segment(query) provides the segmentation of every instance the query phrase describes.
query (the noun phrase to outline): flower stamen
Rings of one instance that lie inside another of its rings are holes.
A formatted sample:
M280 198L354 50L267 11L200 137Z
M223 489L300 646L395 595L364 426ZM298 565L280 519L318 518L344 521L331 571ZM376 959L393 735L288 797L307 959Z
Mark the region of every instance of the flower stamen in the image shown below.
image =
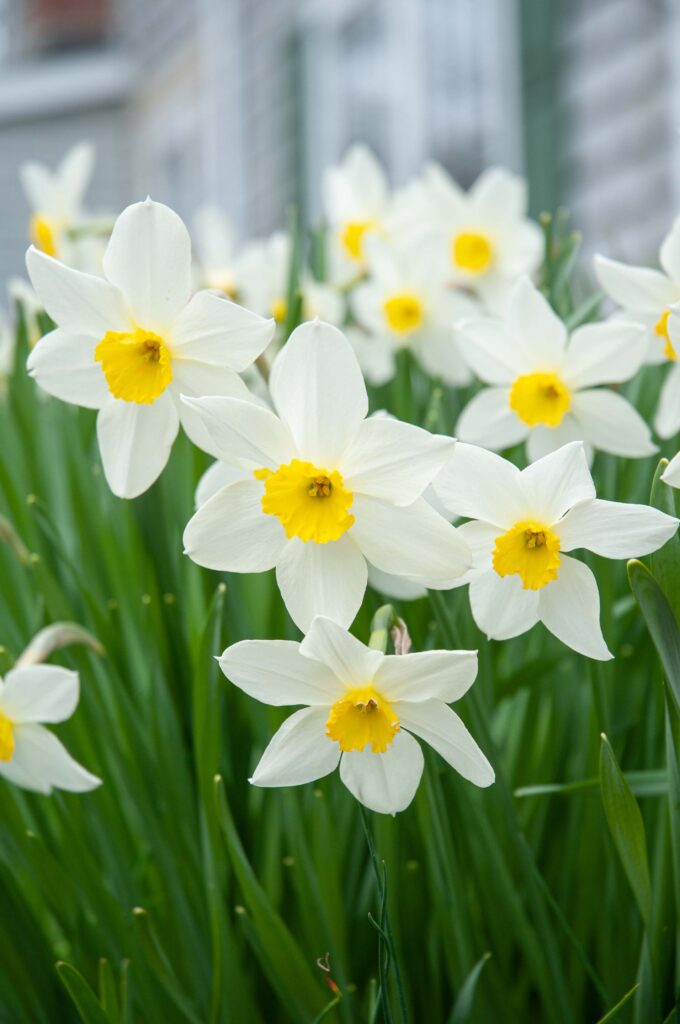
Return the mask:
M332 705L326 725L326 734L329 738L338 741L342 752L363 751L369 743L373 753L384 753L393 740L400 727L399 719L389 703L371 687L363 687L350 690L341 698Z
M110 391L114 397L139 404L151 404L162 394L173 378L172 362L168 346L160 336L136 327L131 333L108 331L95 350L95 359L100 362Z
M294 459L288 464L283 464L275 471L261 469L254 471L255 478L264 481L264 493L262 499L262 512L278 517L289 538L296 537L306 542L325 543L339 539L354 523L354 516L347 512L353 502L353 494L345 488L341 474L337 471L329 471L316 467L312 463Z
M523 422L529 426L545 425L553 428L558 426L571 406L571 396L568 388L557 374L549 372L538 372L518 377L513 383L508 399L510 407Z
M492 556L493 569L501 576L519 574L524 589L538 590L557 578L560 561L560 544L558 536L545 525L531 521L523 521L516 524L505 533L497 537Z

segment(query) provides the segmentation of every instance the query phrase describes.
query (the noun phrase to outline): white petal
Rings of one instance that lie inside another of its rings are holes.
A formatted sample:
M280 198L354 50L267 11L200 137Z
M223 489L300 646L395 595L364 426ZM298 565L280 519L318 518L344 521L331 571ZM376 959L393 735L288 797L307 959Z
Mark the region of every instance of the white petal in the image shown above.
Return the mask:
M569 388L579 389L595 385L627 381L637 373L645 358L648 346L648 335L643 325L618 319L602 323L587 324L577 329L571 336L564 365L564 378Z
M460 774L469 781L480 787L486 787L494 783L494 770L458 715L449 707L437 699L420 703L399 705L398 711L402 724L426 742Z
M457 700L465 694L475 680L477 673L477 651L432 650L399 656L394 655L385 657L375 676L375 687L390 703L399 701L420 702L433 699L449 703Z
M27 370L45 392L67 402L89 408L100 408L109 397L109 389L100 365L93 357L97 341L91 337L75 335L61 329L56 329L40 339L30 353L27 364Z
M39 212L47 212L56 209L56 196L54 174L42 164L34 161L27 161L19 166L19 175L22 186L32 210Z
M573 396L572 415L581 428L582 436L596 449L626 457L645 457L657 451L657 447L653 442L650 429L645 421L631 404L619 394L607 388L601 388L582 391Z
M402 506L410 504L419 497L444 465L456 446L452 438L434 435L418 427L386 417L373 417L362 422L355 437L342 458L340 469L346 486L354 493L361 493Z
M206 430L213 450L222 461L242 466L250 470L264 468L275 470L280 464L289 462L294 456L294 442L286 426L269 410L252 401L219 397L183 398L181 402L199 416Z
M196 509L201 507L212 497L225 487L240 480L248 479L249 475L246 471L216 460L203 474L200 479L195 492L194 501Z
M523 354L504 323L490 317L469 317L454 325L454 337L463 358L474 374L487 384L498 386L509 385L518 375L526 369Z
M553 310L547 300L528 277L522 277L514 287L509 299L507 311L507 323L514 337L520 339L528 358L533 362L535 369L549 368L553 366L559 366L563 358L567 337L566 327Z
M413 581L408 578L386 573L368 563L368 585L385 597L399 601L411 601L421 599L427 595L427 589L422 583Z
M666 439L675 435L680 429L680 363L674 362L670 368L662 386L654 422L655 429L661 438Z
M506 526L501 527L485 522L472 520L458 527L458 531L467 543L472 555L472 567L471 572L490 569L492 565L492 555L497 537L506 530ZM463 581L468 582L467 576Z
M304 784L326 776L336 768L340 757L340 746L326 736L325 728L329 713L328 708L310 707L299 710L286 719L272 739L263 754L250 781L255 785L265 787L287 786Z
M469 195L476 210L482 211L490 220L513 220L522 218L526 215L527 205L527 185L525 180L502 167L489 167L483 171L472 186Z
M493 569L474 576L470 582L469 594L472 613L478 627L489 639L504 640L523 634L533 627L538 620L538 592L522 588L521 579L516 575L501 577Z
M121 293L111 284L104 279L70 268L32 247L26 254L26 263L31 281L43 306L58 326L76 335L84 335L101 340L108 331L124 331L129 329L130 322Z
M294 538L288 541L279 559L276 569L277 582L288 611L296 625L304 632L308 630L314 617L320 615L330 618L343 626L349 627L361 606L367 583L367 569L365 557L347 533L338 540L324 544L306 543Z
M434 482L434 490L448 510L453 514L472 519L477 519L507 527L522 518L524 511L524 498L520 484L520 473L516 466L498 455L480 447L458 442L446 465Z
M581 501L595 497L595 489L588 467L582 443L573 442L540 459L521 472L521 481L532 516L546 524L552 524L562 517L569 508Z
M680 487L680 451L671 460L661 476L661 479L670 486L676 488Z
M343 694L343 688L328 667L303 656L298 642L281 640L247 640L235 644L225 650L219 660L220 666L226 677L250 696L266 704L277 706L301 704L328 707Z
M407 808L415 796L421 778L424 764L423 754L417 741L406 732L400 731L384 753L373 753L370 749L344 753L340 763L340 776L343 783L361 804L378 813L393 815Z
M190 298L191 249L188 231L179 216L165 205L148 200L126 207L116 221L103 260L104 274L123 293L137 322L146 329L165 333Z
M6 675L4 687L0 693L0 709L12 722L60 722L69 718L77 707L79 696L79 681L77 673L58 666L48 665L36 665L28 667L13 669Z
M94 146L88 142L82 142L72 147L65 155L58 169L58 184L64 209L72 214L78 211L92 175L95 157Z
M509 392L507 388L486 388L473 397L461 414L456 425L455 433L461 440L487 448L503 450L513 446L526 438L529 432L527 425L522 422L509 405Z
M36 788L43 792L48 792L50 786L73 792L84 792L95 788L101 784L101 780L89 772L73 759L57 737L52 733L38 724L19 725L15 731L15 749L13 760L18 768L26 772L35 782Z
M560 561L557 580L551 582L539 591L539 617L546 627L565 644L585 656L598 660L608 660L613 657L606 646L599 623L600 604L598 590L594 575L587 566L563 554Z
M643 312L650 312L660 316L664 309L670 302L676 301L677 287L660 271L642 267L632 266L598 255L594 260L594 267L599 283L608 295L623 308Z
M659 256L661 265L666 273L673 282L680 284L680 217L674 223L671 229L664 239L660 249Z
M352 506L355 522L351 530L352 537L370 563L385 572L423 580L447 581L463 574L470 567L470 552L456 530L423 499L419 499L410 506L398 507L364 496L356 496Z
M169 395L163 395L152 404L139 404L111 398L100 410L97 419L97 434L104 471L109 486L114 494L123 498L133 498L144 492L155 482L167 463L179 426L179 419L176 407Z
M676 532L678 523L676 519L651 506L594 499L580 504L573 508L553 528L560 538L560 549L564 551L585 548L605 557L619 559L638 557L651 553L665 544Z
M219 454L202 417L193 407L180 400L184 397L228 397L260 404L259 400L250 392L241 378L232 370L194 361L187 360L173 361L173 378L170 388L177 404L181 424L193 444L217 458Z
M273 364L270 380L270 391L277 411L292 433L302 458L328 469L336 468L348 444L353 438L368 410L366 389L358 362L351 345L337 328L317 321L301 325L293 333Z
M28 790L48 795L51 791L51 785L43 780L36 779L24 766L20 766L17 761L15 756L11 761L0 761L0 777L13 784Z
M319 616L314 619L307 634L300 645L300 651L303 656L320 662L330 670L341 684L350 687L370 684L385 656L379 651L369 648L332 620Z
M265 319L222 297L208 291L201 291L194 295L176 320L172 338L173 353L180 359L188 359L219 366L225 366L240 372L249 367L271 342L276 325L274 319Z
M207 568L235 572L263 572L274 567L287 542L285 532L277 517L263 512L262 507L263 483L250 479L236 482L222 489L199 508L187 525L183 539L185 551L194 562Z
M561 423L556 427L537 426L532 428L527 439L526 447L527 457L530 462L535 462L568 444L575 441L583 444L587 465L592 463L592 449L584 440L584 429L580 422L570 413L565 415Z

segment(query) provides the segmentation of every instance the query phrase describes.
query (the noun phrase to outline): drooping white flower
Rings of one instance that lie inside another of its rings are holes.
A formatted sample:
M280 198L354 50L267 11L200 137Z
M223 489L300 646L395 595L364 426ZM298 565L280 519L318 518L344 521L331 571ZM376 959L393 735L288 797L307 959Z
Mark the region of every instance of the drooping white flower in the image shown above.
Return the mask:
M237 239L233 226L220 208L211 204L205 204L198 209L193 219L193 241L199 269L200 287L222 292L232 299L236 299L240 288L239 284Z
M342 283L353 280L366 269L365 243L368 238L385 230L389 217L391 200L389 186L384 170L371 150L363 144L355 144L350 147L339 164L326 169L322 181L322 196L324 213L329 227L329 280Z
M316 322L299 326L275 360L269 382L276 414L258 405L229 398L185 399L202 418L220 460L248 469L251 479L230 483L199 508L183 535L187 552L193 560L208 568L236 572L260 572L276 567L278 585L291 617L303 629L320 613L348 626L358 611L366 587L367 561L383 571L436 585L462 574L469 565L469 552L455 529L421 497L453 448L454 441L389 418L366 418L368 407L366 389L355 355L342 333L328 324Z
M20 178L32 211L29 232L31 240L36 248L71 265L78 246L70 233L79 227L83 218L83 199L91 178L94 162L94 149L90 143L81 143L69 149L55 172L39 162L30 161L20 166Z
M250 395L237 373L247 369L270 341L276 325L209 291L190 293L191 253L188 232L179 217L167 207L149 200L128 207L117 220L105 254L103 279L68 268L32 247L27 254L28 273L44 307L59 327L39 341L29 357L28 370L45 391L65 401L98 410L97 432L105 475L113 493L130 499L146 491L166 465L180 422L194 442L202 446L206 439L200 422L189 407L179 403L179 395L231 394L247 399Z
M46 794L50 794L52 787L74 792L83 792L96 788L102 781L79 765L68 753L58 738L40 723L58 723L70 718L77 706L79 697L79 679L76 673L57 666L35 665L12 669L0 684L0 776L23 788Z
M428 165L420 179L402 191L397 200L394 221L400 231L408 231L415 240L424 237L431 238L439 249L441 265L453 283L472 289L480 295L489 306L500 307L510 285L522 275L533 273L539 267L543 253L543 238L539 227L527 217L527 187L525 181L502 168L491 168L483 172L467 193L438 165Z
M616 321L581 326L568 336L566 327L527 277L515 284L503 319L484 317L470 319L457 325L460 350L475 374L488 385L471 400L459 418L455 433L462 440L499 451L526 440L529 459L534 460L572 440L583 440L590 448L628 457L643 457L657 451L646 423L629 402L612 389L596 386L627 381L638 371L647 348L644 330L639 324Z
M367 647L331 620L318 616L301 644L289 641L242 641L225 650L219 664L228 678L253 698L274 706L306 705L287 719L269 743L250 781L255 785L266 787L298 785L314 781L340 768L340 778L358 801L376 812L394 814L406 808L414 798L423 770L423 754L415 736L426 742L466 779L483 788L494 782L493 769L457 714L447 705L465 695L477 675L477 652L439 650L390 657Z
M463 317L470 316L479 310L478 304L462 292L448 287L431 245L402 246L376 238L366 242L369 264L369 277L352 292L350 303L355 319L369 334L368 347L375 338L377 350L381 350L386 342L393 352L401 348L409 348L429 375L439 377L452 387L470 383L471 375L467 365L460 355L452 325Z
M598 500L581 442L572 442L532 464L522 471L493 452L458 442L448 463L433 485L449 511L472 520L459 528L473 552L473 566L461 582L469 584L470 605L477 625L490 638L500 640L523 634L539 621L564 643L588 657L603 660L611 658L599 625L599 595L594 575L588 567L567 553L583 548L612 560L642 556L661 547L676 532L678 520L649 506Z

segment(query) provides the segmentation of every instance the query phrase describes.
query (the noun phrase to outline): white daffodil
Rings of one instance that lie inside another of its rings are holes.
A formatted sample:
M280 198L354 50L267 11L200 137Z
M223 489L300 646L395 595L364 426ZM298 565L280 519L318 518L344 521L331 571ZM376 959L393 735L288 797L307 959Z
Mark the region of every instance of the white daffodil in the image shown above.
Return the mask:
M397 199L394 221L399 230L405 230L415 237L431 237L439 248L441 265L453 283L472 289L484 298L488 306L499 307L510 285L521 275L534 273L541 263L543 252L543 236L537 224L527 218L527 187L525 181L502 168L491 168L483 172L466 194L439 165L429 165L420 180L405 188Z
M649 506L598 500L581 442L573 442L548 455L521 471L493 452L458 442L451 458L435 482L435 490L450 511L473 521L458 527L473 551L473 567L461 582L469 584L470 605L477 625L491 639L501 640L523 634L540 621L565 644L590 658L605 660L611 658L599 625L599 595L594 575L589 568L566 553L582 548L612 560L642 556L661 547L677 530L677 520Z
M326 169L322 181L322 197L324 212L329 228L329 243L330 281L347 282L362 274L366 267L365 243L368 238L384 230L389 216L391 200L389 186L384 170L370 149L362 144L355 144L349 148L340 164Z
M237 270L240 290L239 297L246 307L266 316L271 316L281 325L288 315L288 297L292 255L292 244L290 236L284 232L276 232L267 239L250 243L239 258ZM344 316L344 300L334 287L314 280L308 272L302 272L298 286L302 297L302 316L304 320L319 318L334 324L340 324Z
M260 572L276 567L278 584L290 615L303 631L319 613L348 626L360 607L367 581L367 561L382 571L437 585L460 575L469 565L469 552L454 528L421 497L454 447L452 439L432 435L419 428L385 417L366 418L368 407L366 389L355 354L340 330L317 321L297 328L274 362L269 383L276 414L258 405L229 398L185 399L202 418L220 460L249 470L250 479L227 485L198 509L183 535L186 551L195 562L208 568L236 572Z
M91 179L94 162L94 150L90 143L80 143L69 150L55 172L38 162L27 162L20 167L20 178L32 211L29 233L33 244L46 254L71 263L76 249L75 242L70 233L79 227L83 218L82 206L84 195Z
M0 684L0 776L23 788L46 794L50 793L53 787L73 792L84 792L100 786L101 781L72 759L58 738L40 723L58 723L70 718L77 706L79 698L79 679L76 673L57 666L35 665L12 669Z
M387 343L393 352L401 348L409 348L429 375L439 377L452 387L470 383L471 374L459 352L453 329L453 323L478 311L478 304L463 293L448 287L437 265L436 254L429 245L402 247L376 238L366 242L369 264L369 277L352 292L350 303L356 321L367 331L371 340L376 338L378 351Z
M595 386L627 381L638 371L647 348L644 330L639 324L616 321L582 326L568 336L566 327L528 278L523 278L513 287L504 319L475 317L456 325L460 349L474 373L488 385L471 400L457 421L456 434L461 440L499 450L526 440L528 456L532 461L572 440L583 440L591 448L627 457L644 457L656 451L648 426L632 405L613 389Z
M322 778L339 767L341 780L360 803L379 813L394 814L406 808L414 798L423 770L423 755L415 735L427 743L463 777L478 786L487 787L495 781L493 769L457 714L447 705L465 695L477 675L477 652L439 650L390 657L365 646L333 621L318 616L302 643L268 640L239 642L226 650L219 661L225 675L250 696L271 706L306 705L286 719L267 747L250 781L255 785L269 787L300 785Z
M232 299L236 299L240 290L239 283L237 244L236 234L228 219L220 208L206 203L194 215L193 228L193 241L199 269L198 277L201 287L221 292Z
M68 268L32 247L27 254L27 267L37 294L58 327L38 343L29 356L28 370L45 391L65 401L98 410L97 432L105 475L114 494L132 499L153 484L166 464L180 424L199 447L206 442L202 425L189 407L180 404L179 395L231 394L246 399L250 396L238 373L248 368L270 341L276 325L207 290L190 295L191 255L189 235L180 218L167 207L149 200L128 207L117 220L104 256L104 279Z

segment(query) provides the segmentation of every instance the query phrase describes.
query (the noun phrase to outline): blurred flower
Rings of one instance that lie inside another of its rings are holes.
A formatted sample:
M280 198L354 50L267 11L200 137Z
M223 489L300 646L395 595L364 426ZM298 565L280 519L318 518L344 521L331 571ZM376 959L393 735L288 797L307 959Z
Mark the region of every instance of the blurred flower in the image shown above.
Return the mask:
M644 555L661 547L677 530L677 520L649 506L598 500L581 443L574 441L520 471L511 463L486 450L459 442L444 470L435 481L435 489L450 511L473 520L459 527L473 552L473 567L458 584L469 583L472 614L479 628L491 639L501 640L523 634L540 620L559 640L586 656L600 660L611 659L599 625L599 594L592 570L565 553L582 547L606 558L623 559Z
M680 488L680 452L678 452L671 460L662 474L661 479L670 486L676 488Z
M423 754L414 734L430 745L461 775L478 786L487 787L495 781L493 769L457 714L447 705L465 695L477 675L477 654L473 651L434 651L390 657L367 647L328 618L315 618L301 644L289 641L244 641L227 648L220 660L221 669L230 680L255 699L274 706L302 704L307 706L289 716L269 743L250 781L264 787L300 785L327 775L340 765L340 778L357 800L375 812L393 814L405 809L413 799L423 771Z
M408 231L416 243L419 238L430 237L439 249L441 265L453 283L469 288L483 297L488 306L499 307L509 287L519 276L535 272L542 261L544 243L540 227L527 218L527 186L524 180L501 168L491 168L483 172L466 194L439 165L429 165L420 179L403 190L395 200L394 222L398 230Z
M459 418L455 433L463 440L493 449L505 449L526 439L528 456L532 461L572 440L582 440L594 449L629 457L643 457L657 451L646 423L632 405L612 389L592 386L627 381L638 371L646 350L646 337L640 324L617 321L581 326L569 337L565 326L527 277L515 284L503 320L482 317L469 319L456 326L460 349L475 374L489 386L473 397Z
M222 292L232 299L236 299L239 291L237 244L235 231L220 207L206 204L197 211L194 220L193 241L199 267L199 275L200 287Z
M9 377L11 376L14 366L16 343L16 336L14 328L12 324L4 312L0 309L0 397L3 397L7 392Z
M70 233L79 227L83 218L82 206L84 195L91 178L94 162L94 147L88 143L80 143L69 150L55 172L38 162L26 162L20 168L20 178L32 210L29 234L32 242L41 251L68 263L72 262L75 246Z
M390 192L385 172L370 149L362 144L355 144L348 149L340 164L326 169L322 181L322 196L324 212L330 231L329 239L330 281L348 282L362 273L366 267L365 243L369 237L383 230L390 211Z
M25 326L28 345L30 349L42 338L42 331L39 320L39 315L43 310L42 304L31 285L21 277L15 276L10 278L7 283L7 289L11 304L14 308L13 312L20 306Z
M98 278L69 268L31 247L26 262L34 287L57 328L37 344L29 358L28 369L45 391L65 401L99 410L97 432L105 474L113 493L130 499L144 492L156 480L166 464L180 424L199 447L207 440L199 418L178 401L180 395L228 394L248 399L249 394L238 373L248 367L270 341L275 325L208 291L190 295L191 255L189 235L180 218L167 207L149 200L128 207L117 220L104 257L104 278Z
M421 581L443 582L466 571L470 555L454 528L420 496L453 450L453 441L386 417L366 418L368 407L366 389L356 357L341 331L316 321L298 328L278 355L270 379L271 396L278 415L254 404L228 398L184 399L202 418L220 460L248 469L252 478L225 486L195 513L184 534L185 549L194 561L209 568L237 572L261 572L276 567L278 584L290 615L302 630L307 628L315 614L324 614L347 626L358 612L367 582L367 561L382 571Z
M369 346L376 337L379 351L387 343L392 352L400 348L409 348L428 374L438 377L451 386L465 385L471 381L470 371L459 353L453 330L453 322L478 311L478 305L469 297L448 287L439 268L431 246L402 248L375 237L366 242L370 276L351 293L350 303L355 319L370 335ZM394 361L392 357L392 370L390 377L394 375Z
M26 789L48 794L53 787L74 792L83 792L98 787L102 781L73 760L57 737L38 723L58 723L70 718L77 706L79 697L79 681L76 673L57 666L35 665L11 670L0 684L0 776Z

